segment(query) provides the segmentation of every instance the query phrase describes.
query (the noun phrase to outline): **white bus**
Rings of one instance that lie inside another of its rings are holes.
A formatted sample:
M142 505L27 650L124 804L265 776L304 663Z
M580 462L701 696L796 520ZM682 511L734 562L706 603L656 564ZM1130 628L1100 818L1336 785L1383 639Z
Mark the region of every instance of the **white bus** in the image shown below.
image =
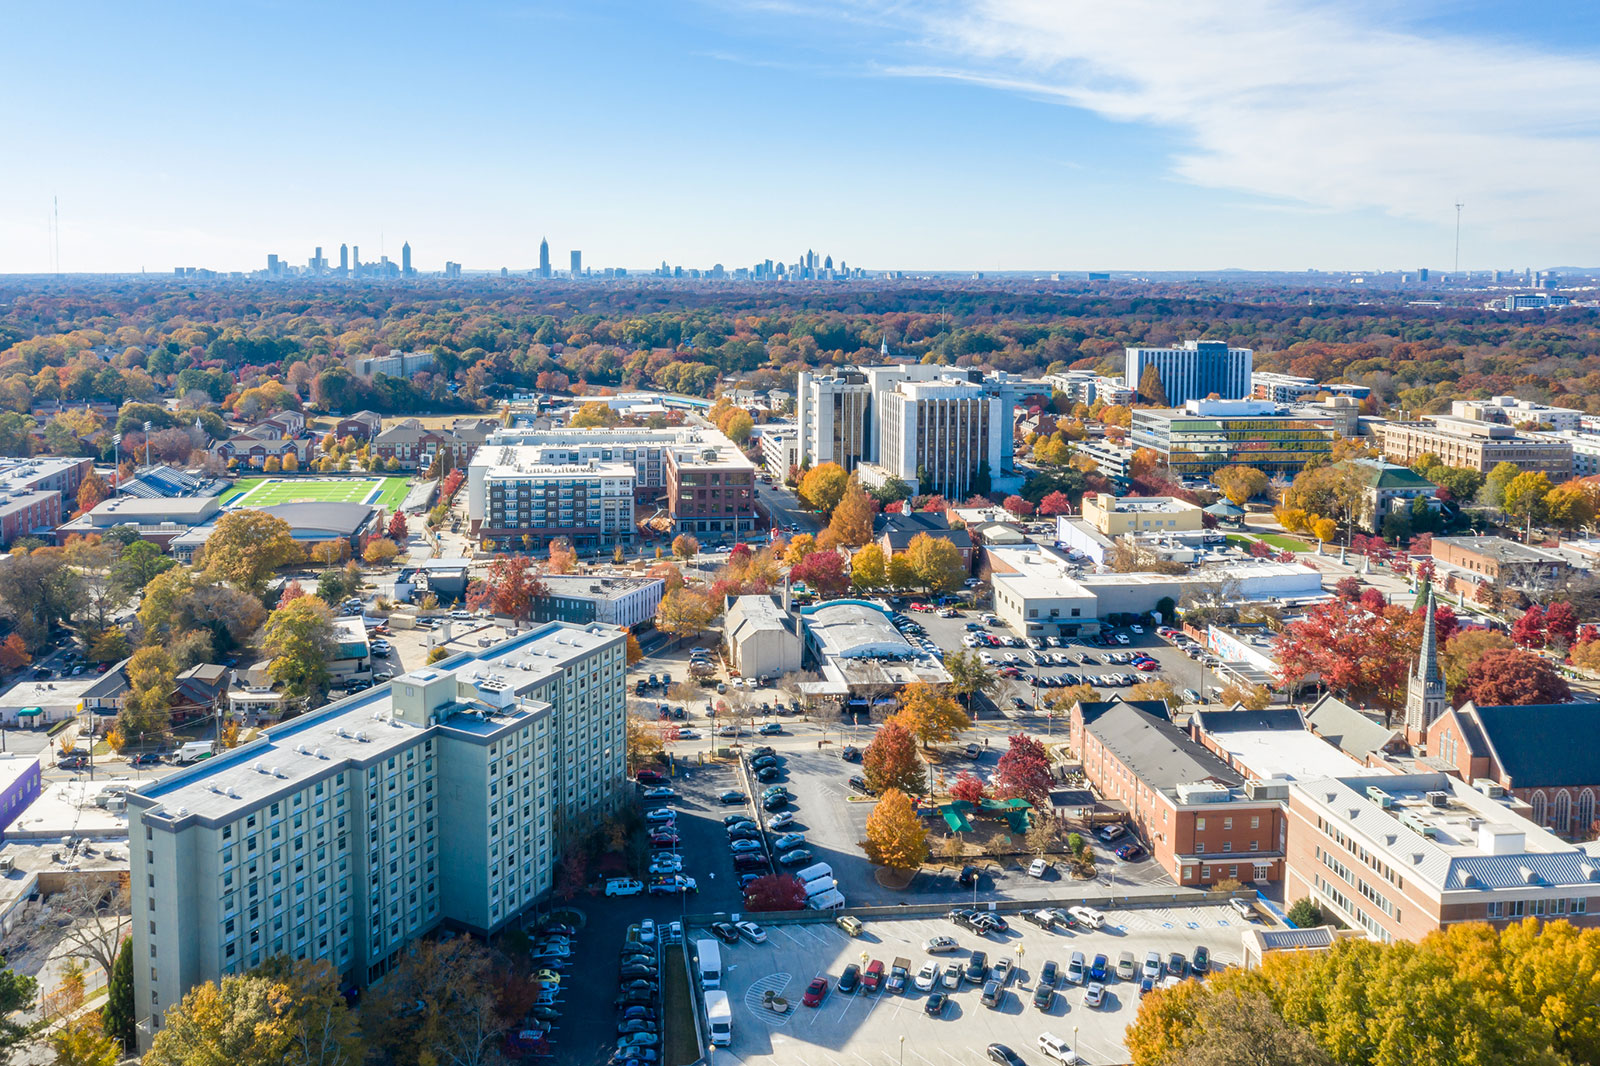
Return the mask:
M715 1046L729 1046L731 1042L731 1009L728 993L718 990L705 992L704 997L709 1027L711 1044Z
M696 948L699 960L702 987L707 990L720 988L721 971L720 950L717 940L712 939L704 939L696 941Z

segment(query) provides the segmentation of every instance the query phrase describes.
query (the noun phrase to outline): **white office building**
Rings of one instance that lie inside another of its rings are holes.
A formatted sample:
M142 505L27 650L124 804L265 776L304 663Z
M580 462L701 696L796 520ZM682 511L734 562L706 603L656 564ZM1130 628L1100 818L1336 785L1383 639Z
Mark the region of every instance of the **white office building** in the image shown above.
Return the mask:
M1125 385L1136 391L1146 366L1154 366L1159 373L1168 406L1178 407L1190 400L1202 400L1214 394L1221 399L1241 399L1251 395L1253 350L1245 348L1233 348L1220 341L1187 341L1181 348L1126 348Z
M548 892L563 842L615 808L624 793L625 636L613 626L550 623L480 651L455 656L272 728L248 744L151 783L130 794L128 805L137 1014L158 1031L164 1014L195 984L247 971L274 955L327 960L349 983L366 984L388 972L409 942L441 925L486 936L500 929Z

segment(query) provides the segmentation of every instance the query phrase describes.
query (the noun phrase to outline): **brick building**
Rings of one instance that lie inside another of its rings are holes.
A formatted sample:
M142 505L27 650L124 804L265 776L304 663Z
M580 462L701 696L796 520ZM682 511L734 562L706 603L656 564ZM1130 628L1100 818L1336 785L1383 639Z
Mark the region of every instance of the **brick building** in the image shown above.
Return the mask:
M1130 823L1148 843L1158 864L1183 887L1199 887L1227 879L1258 883L1279 880L1283 875L1285 781L1251 782L1171 722L1163 701L1116 701L1076 704L1070 718L1071 741L1081 760L1087 781L1104 802L1126 808Z
M1526 803L1530 821L1559 835L1583 840L1594 838L1597 800L1600 796L1600 748L1588 741L1600 731L1600 702L1523 706L1477 706L1470 700L1459 708L1445 710L1430 726L1425 739L1429 765L1445 769L1471 784L1488 783Z
M1600 844L1571 845L1521 816L1510 797L1493 797L1445 773L1345 777L1296 782L1288 786L1286 900L1309 897L1341 920L1379 942L1415 941L1449 924L1484 921L1498 926L1530 917L1562 918L1579 925L1595 925L1600 904Z
M0 495L0 548L7 548L18 538L31 535L48 536L62 522L62 493L45 490L20 490Z

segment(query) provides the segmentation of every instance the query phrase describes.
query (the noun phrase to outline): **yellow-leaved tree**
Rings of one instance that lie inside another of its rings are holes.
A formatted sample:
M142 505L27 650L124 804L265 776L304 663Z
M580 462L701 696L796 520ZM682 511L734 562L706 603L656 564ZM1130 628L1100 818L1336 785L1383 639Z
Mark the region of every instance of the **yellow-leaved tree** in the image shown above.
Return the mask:
M891 788L882 795L867 820L865 850L869 860L876 864L900 870L915 870L928 858L928 846L926 830L917 816L909 798L903 791Z

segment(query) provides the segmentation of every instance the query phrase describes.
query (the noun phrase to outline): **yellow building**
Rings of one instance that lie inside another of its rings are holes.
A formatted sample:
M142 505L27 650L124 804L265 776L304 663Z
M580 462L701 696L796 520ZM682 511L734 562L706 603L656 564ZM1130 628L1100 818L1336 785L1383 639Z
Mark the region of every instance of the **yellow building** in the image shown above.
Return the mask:
M1199 506L1176 498L1166 497L1115 497L1107 493L1085 494L1082 504L1083 520L1104 536L1114 537L1132 533L1197 531L1203 528L1203 511Z

